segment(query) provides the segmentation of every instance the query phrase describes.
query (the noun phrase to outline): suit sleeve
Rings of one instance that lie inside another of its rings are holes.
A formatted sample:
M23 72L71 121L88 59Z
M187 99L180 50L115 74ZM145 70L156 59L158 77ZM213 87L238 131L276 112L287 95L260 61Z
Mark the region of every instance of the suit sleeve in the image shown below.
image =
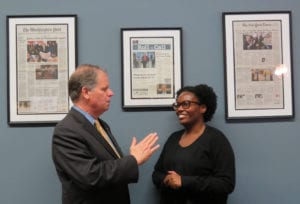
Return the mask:
M54 132L52 150L52 154L55 165L60 178L71 182L75 182L77 186L84 190L88 190L100 188L107 188L107 187L137 182L138 178L138 167L136 159L132 156L127 156L117 159L101 157L100 153L96 154L92 151L84 137L79 132L76 128L68 128L62 125L58 125Z

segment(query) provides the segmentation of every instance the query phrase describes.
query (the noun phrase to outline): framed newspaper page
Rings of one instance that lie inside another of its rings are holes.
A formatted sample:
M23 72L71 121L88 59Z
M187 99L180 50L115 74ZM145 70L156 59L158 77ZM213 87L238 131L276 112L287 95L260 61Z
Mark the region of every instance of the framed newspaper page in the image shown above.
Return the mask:
M122 106L124 110L172 110L172 104L175 100L176 91L182 87L182 53L181 49L182 43L182 28L121 28L122 54L122 85L123 95Z
M226 115L226 119L237 119L268 118L281 117L288 118L294 116L293 101L292 58L291 35L291 11L281 11L279 12L261 12L223 13L223 26L225 70Z
M27 16L7 16L7 27L8 83L8 123L12 125L16 124L55 123L63 118L68 111L71 105L68 95L68 80L71 73L75 70L76 64L76 15L43 15L41 16L29 15Z

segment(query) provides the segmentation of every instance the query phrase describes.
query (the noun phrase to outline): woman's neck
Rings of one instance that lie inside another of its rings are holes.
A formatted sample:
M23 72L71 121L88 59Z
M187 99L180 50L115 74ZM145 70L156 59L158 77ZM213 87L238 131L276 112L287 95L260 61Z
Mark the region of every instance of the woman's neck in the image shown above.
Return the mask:
M189 135L200 134L198 133L202 134L206 126L207 125L203 122L198 122L194 124L189 126L185 126L185 134Z
M186 128L185 132L184 132L179 141L180 146L185 147L189 146L190 145L196 141L199 137L201 137L206 127L206 124L204 123L202 123L197 125L190 128Z

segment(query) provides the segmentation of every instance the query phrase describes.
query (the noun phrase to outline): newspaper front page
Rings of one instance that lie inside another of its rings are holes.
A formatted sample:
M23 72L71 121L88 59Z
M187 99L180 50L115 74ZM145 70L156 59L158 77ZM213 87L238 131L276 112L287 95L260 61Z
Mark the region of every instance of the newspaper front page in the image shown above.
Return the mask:
M48 114L67 113L69 104L67 87L68 75L68 38L67 40L68 25L64 24L56 24L50 25L17 25L17 68L17 101L18 107L17 111L18 115L35 114Z
M132 82L131 98L135 99L166 98L174 98L174 49L174 45L173 38L154 38L148 37L146 38L130 38L131 46L131 76Z
M235 68L234 72L235 76L235 95L236 101L235 106L237 110L266 109L280 109L284 107L283 84L283 79L282 75L275 75L275 69L282 64L281 21L233 21L234 49L235 60L234 58Z

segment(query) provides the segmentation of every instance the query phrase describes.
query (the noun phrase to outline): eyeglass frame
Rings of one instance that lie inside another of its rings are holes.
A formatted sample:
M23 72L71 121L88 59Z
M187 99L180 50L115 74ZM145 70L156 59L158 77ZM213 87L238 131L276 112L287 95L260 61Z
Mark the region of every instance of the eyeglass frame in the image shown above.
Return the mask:
M200 105L202 105L200 102L194 101L185 100L185 101L178 103L179 102L174 102L172 105L172 106L175 111L180 108L181 105L183 109L189 109L192 103Z

